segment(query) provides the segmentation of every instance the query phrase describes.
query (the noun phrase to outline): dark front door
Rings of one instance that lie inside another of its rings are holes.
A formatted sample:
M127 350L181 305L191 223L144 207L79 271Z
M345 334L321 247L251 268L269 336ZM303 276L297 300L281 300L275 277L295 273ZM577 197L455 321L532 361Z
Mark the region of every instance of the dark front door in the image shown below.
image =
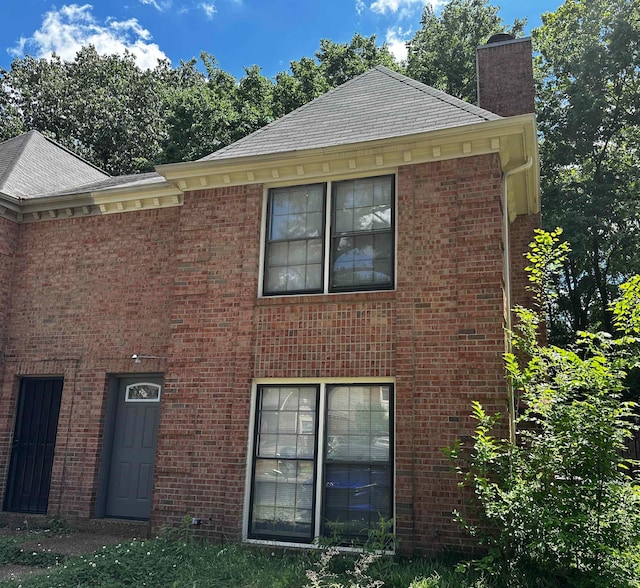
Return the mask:
M62 378L26 378L21 381L8 478L4 506L5 511L47 514L50 486L63 384Z
M134 519L148 519L150 515L153 487L153 480L161 389L160 381L152 378L123 378L118 381L118 395L111 454L105 511L105 516Z

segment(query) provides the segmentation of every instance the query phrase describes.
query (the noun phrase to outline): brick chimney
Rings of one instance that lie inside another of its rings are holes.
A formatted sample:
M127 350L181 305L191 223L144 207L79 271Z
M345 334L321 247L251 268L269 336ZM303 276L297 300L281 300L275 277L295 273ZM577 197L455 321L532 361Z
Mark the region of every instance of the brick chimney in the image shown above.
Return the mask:
M532 46L530 37L516 39L507 33L501 33L492 36L485 45L476 48L476 60L478 87L478 106L501 116L511 116L535 112L532 58Z

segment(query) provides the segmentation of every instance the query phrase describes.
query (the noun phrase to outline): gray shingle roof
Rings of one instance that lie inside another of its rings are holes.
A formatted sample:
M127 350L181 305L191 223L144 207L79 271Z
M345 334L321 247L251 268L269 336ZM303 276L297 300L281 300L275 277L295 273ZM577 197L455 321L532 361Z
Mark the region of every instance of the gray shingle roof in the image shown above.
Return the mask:
M377 66L244 138L203 158L203 160L214 160L294 151L342 145L402 136L499 119L500 116L465 102L382 66Z
M17 198L26 199L49 193L66 190L81 185L109 178L107 174L56 143L46 138L37 131L30 131L24 134L0 143L0 194Z
M146 187L158 184L169 185L165 178L156 172L141 173L119 176L107 177L97 181L52 192L39 195L42 197L51 196L61 196L81 193L96 192L118 188L124 189Z

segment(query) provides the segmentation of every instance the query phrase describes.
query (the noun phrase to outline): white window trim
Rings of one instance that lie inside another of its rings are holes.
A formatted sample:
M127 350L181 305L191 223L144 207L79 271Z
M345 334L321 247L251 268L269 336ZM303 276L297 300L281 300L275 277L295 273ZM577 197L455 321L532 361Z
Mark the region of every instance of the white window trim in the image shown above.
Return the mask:
M260 238L258 298L276 298L302 296L332 296L349 295L373 292L394 292L397 288L398 275L397 271L398 259L397 253L398 247L398 168L379 170L368 174L352 174L337 176L329 178L311 178L299 183L284 182L264 184L262 206L260 232ZM330 292L328 287L330 267L330 247L331 237L330 233L331 209L330 202L332 191L331 185L336 182L347 180L352 180L383 176L394 175L394 201L393 205L394 225L393 229L394 255L394 283L392 288L384 289L358 290L335 292ZM267 219L269 192L271 188L277 188L310 185L319 183L327 185L327 204L325 208L325 220L324 251L325 259L323 271L324 285L324 292L317 293L275 294L264 295L265 262L267 227Z
M328 385L346 385L392 384L394 389L394 412L390 417L393 423L394 441L396 434L396 404L395 399L397 395L396 378L392 377L361 377L359 378L258 378L253 380L251 386L250 410L248 427L249 433L248 437L242 527L242 541L249 544L317 549L320 530L322 507L322 484L323 452L319 449L314 465L316 472L316 495L314 541L310 543L298 543L294 541L282 541L248 538L249 526L250 502L252 486L253 454L255 438L255 421L257 410L257 403L258 387L264 385L297 385L320 386L320 393L318 421L318 431L325 431L326 389ZM392 468L392 515L394 523L392 533L396 530L396 455L394 443L390 450L390 461ZM344 551L361 552L362 548L342 546L338 548ZM318 440L318 447L323 440Z

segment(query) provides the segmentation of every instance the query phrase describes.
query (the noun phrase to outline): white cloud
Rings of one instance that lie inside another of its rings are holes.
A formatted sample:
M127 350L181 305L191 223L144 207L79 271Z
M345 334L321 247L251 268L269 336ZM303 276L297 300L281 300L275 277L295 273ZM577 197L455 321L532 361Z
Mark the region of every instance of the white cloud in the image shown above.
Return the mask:
M171 0L139 0L140 3L144 5L148 5L152 6L158 10L158 11L163 12L169 9L172 4Z
M362 14L366 6L364 0L355 0L355 8L358 15Z
M104 55L118 54L122 55L128 50L134 57L138 66L144 69L156 67L158 59L168 59L157 44L149 42L151 38L149 31L141 26L135 18L119 22L110 18L104 23L99 23L92 14L93 7L89 4L81 5L72 4L63 6L58 10L51 10L44 15L41 27L29 38L21 38L18 44L11 52L14 56L21 56L25 51L38 58L49 58L53 52L60 56L63 60L72 61L82 46L93 45L99 54Z
M212 19L215 14L217 11L214 4L209 2L202 2L199 6L204 12L206 16L208 19Z
M391 53L398 62L406 60L408 55L406 43L411 36L411 30L405 32L400 26L396 29L389 29L387 30L385 39Z
M409 11L412 11L418 7L422 7L424 4L424 0L376 0L370 4L370 9L374 12L381 14L385 14L389 12L393 13Z
M408 18L412 16L417 12L422 10L425 4L425 0L375 0L368 6L372 11L379 14L383 14L391 13L396 14L402 18ZM436 10L446 4L447 0L426 0ZM363 0L355 0L360 3Z

